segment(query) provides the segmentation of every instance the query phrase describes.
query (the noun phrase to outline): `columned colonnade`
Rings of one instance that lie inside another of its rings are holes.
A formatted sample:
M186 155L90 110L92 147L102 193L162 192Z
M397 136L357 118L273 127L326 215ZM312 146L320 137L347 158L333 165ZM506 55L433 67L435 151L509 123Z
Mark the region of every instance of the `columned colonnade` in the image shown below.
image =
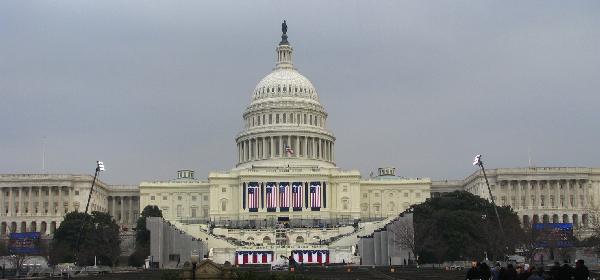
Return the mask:
M108 212L118 223L123 224L135 224L139 215L139 196L108 196Z
M255 137L239 141L237 144L238 148L238 163L242 163L250 161L267 159L288 157L295 158L316 159L330 162L334 162L334 144L333 140L319 137L284 135L286 136L277 136ZM294 153L292 154L285 151L286 146L290 146Z
M588 214L580 213L582 210L586 210L589 205L591 197L589 193L589 181L586 179L548 179L544 180L498 180L500 191L495 193L500 195L494 198L497 203L501 205L509 205L519 212L523 223L573 223L575 227L587 227L589 222ZM523 212L529 213L523 216Z

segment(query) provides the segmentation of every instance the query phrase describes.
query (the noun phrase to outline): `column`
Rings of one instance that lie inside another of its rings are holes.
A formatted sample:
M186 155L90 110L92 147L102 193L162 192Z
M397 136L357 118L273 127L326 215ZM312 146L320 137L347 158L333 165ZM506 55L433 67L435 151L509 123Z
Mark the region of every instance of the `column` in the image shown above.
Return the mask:
M9 196L9 200L8 215L6 216L12 216L14 212L14 194L12 186L11 188L10 186L8 196Z
M291 137L289 134L287 137L287 144L291 149L293 146L291 142ZM286 153L287 158L288 157L292 157L294 155Z
M74 211L73 201L74 191L72 186L68 188L68 211L70 212Z
M262 149L261 158L264 159L266 158L266 137L262 137Z
M38 188L38 215L45 215L44 209L43 206L44 208L43 202L44 204L43 195L43 187L41 186L39 187Z
M130 223L134 223L135 221L134 222L133 207L133 196L129 196L129 221Z
M334 150L334 143L332 140L331 145L331 157L332 155L331 161L333 162L335 161Z
M575 183L575 189L574 204L577 208L582 207L580 197L582 194L580 187L581 186L582 186L581 180L576 180ZM581 218L581 220L580 223L582 220Z
M120 209L121 216L120 220L122 224L124 221L124 203L123 198L125 197L120 197L121 206Z
M53 188L52 186L48 186L49 192L49 196L48 211L51 215L55 214L54 209L54 199Z
M0 206L0 216L4 216L5 214L5 189L0 187L0 201L1 205Z
M306 135L304 138L304 151L303 156L304 158L308 158L308 138Z
M24 187L20 187L19 189L18 210L18 216L25 216L23 215L24 211L24 207L23 195L24 195L23 191ZM20 224L18 224L19 229L20 228Z
M300 138L299 136L295 136L296 141L295 142L294 152L296 153L296 157L299 158L300 156L300 143L299 145Z
M312 153L312 157L310 158L317 158L317 142L315 137L313 137L312 140L312 148L311 146Z
M32 204L33 188L34 187L29 187L28 196L28 211L27 215L30 216L32 216L33 215L34 205Z
M58 212L59 214L63 214L64 209L63 198L62 186L58 186Z
M272 135L270 138L270 149L269 154L270 154L269 158L274 158L274 138Z
M116 209L116 196L112 196L112 207L111 205L112 211L112 215L115 220L117 220ZM157 198L158 200L158 195Z

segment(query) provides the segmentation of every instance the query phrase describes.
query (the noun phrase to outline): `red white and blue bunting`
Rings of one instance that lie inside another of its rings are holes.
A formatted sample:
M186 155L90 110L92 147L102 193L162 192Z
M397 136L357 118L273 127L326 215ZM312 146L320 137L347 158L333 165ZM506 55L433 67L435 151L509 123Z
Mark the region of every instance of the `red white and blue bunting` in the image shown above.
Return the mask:
M301 263L321 263L325 264L329 263L329 250L293 250L292 252L292 256L296 262Z
M236 264L267 264L272 262L273 258L273 251L236 251Z

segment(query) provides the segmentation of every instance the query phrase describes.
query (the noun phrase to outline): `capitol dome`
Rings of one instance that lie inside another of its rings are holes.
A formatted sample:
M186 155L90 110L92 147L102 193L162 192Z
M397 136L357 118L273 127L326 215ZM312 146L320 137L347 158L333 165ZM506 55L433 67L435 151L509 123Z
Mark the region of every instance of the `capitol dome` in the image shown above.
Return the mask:
M273 72L262 79L256 87L252 99L253 101L271 98L284 97L301 98L313 100L318 102L318 96L315 88L309 80L294 69L279 69L275 68Z
M292 61L292 55L293 49L287 40L287 29L283 32L282 40L276 49L277 55L276 67L255 86L251 102L243 116L245 123L245 129L236 138L238 149L238 160L237 169L244 169L256 166L290 166L335 167L333 151L335 138L332 132L326 130L326 120L328 115L320 104L316 90L311 82L294 68Z

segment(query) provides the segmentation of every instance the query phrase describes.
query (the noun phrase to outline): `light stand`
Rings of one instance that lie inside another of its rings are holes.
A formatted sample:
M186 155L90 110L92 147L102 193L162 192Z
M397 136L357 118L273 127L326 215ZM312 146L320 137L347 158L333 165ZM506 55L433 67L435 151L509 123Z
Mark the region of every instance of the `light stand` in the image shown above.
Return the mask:
M197 250L193 250L190 257L190 260L192 264L192 279L195 280L196 278L196 266L199 261L199 254Z
M481 160L481 155L477 155L474 160L473 165L480 166L482 170L486 183L491 201L497 218L501 233L503 236L503 229L499 215L497 209L497 207L494 201L489 183L483 164Z
M78 251L78 247L83 230L86 219L89 206L95 182L98 176L100 171L105 171L105 168L103 162L99 161L97 161L97 166L95 172L94 179L93 179L88 199L85 211L80 230L77 240L75 248L74 257L74 262L76 262L76 258Z

